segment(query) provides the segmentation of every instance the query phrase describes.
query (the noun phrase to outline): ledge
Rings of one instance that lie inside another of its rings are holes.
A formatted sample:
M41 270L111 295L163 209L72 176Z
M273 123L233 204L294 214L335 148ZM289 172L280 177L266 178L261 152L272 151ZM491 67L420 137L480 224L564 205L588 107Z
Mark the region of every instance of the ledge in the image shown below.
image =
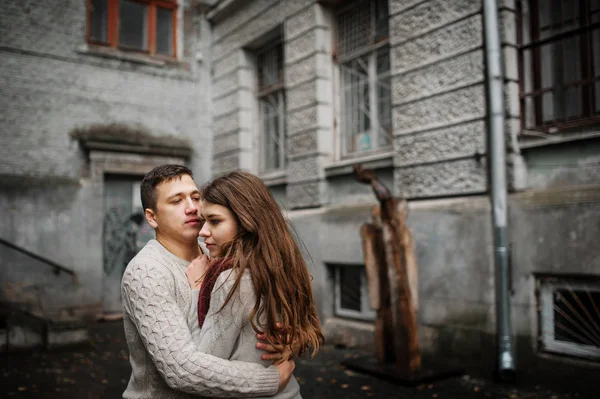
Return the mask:
M150 155L160 155L180 157L187 159L191 158L192 151L192 147L186 140L171 136L156 136L152 135L140 126L131 126L123 124L108 124L106 125L99 124L81 128L74 129L70 134L73 139L78 140L82 148L87 151L106 151L113 152L134 153Z
M193 76L190 70L190 65L177 59L157 56L151 56L143 53L129 52L104 46L85 43L77 47L76 52L81 55L102 58L109 60L133 63L158 68L157 70L162 70L177 74L179 78L193 80Z
M287 178L285 170L281 170L279 171L267 172L259 174L259 176L266 186L270 187L285 184L287 183Z
M362 164L364 167L372 169L378 169L390 167L393 167L393 151L387 151L389 152L372 154L341 160L324 166L326 177L331 177L343 175L347 175L353 173L353 165L358 164Z

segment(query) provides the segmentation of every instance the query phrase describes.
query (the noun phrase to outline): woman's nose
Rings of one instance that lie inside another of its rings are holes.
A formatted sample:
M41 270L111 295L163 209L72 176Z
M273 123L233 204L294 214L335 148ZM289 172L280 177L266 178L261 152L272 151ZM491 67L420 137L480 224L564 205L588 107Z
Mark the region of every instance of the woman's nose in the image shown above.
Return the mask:
M209 236L209 232L207 228L207 223L205 222L202 227L199 233L199 236L205 238Z

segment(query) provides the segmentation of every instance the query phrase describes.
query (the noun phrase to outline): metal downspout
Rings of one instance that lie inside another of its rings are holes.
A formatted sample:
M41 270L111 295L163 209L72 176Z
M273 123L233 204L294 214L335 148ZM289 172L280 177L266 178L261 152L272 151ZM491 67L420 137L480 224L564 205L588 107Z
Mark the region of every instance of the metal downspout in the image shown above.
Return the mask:
M496 277L495 281L496 291L497 366L498 376L502 379L513 379L515 375L515 360L511 334L510 300L509 295L508 237L507 216L507 197L504 119L504 96L503 87L504 83L500 39L498 8L497 0L483 0L483 8L485 43L487 89L488 97L489 159L490 165L492 214L494 230L494 249Z

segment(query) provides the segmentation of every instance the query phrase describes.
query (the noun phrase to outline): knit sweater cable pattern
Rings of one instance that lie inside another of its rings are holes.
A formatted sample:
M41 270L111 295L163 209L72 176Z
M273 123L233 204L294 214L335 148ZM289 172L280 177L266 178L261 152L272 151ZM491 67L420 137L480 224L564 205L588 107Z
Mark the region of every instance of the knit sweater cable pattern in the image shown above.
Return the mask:
M188 262L173 255L155 240L151 240L126 267L122 282L122 294L125 332L130 354L132 374L123 398L186 398L198 395L209 397L250 397L274 395L278 389L279 375L276 367L219 358L199 351L194 342L198 340L199 331L196 307L185 273Z

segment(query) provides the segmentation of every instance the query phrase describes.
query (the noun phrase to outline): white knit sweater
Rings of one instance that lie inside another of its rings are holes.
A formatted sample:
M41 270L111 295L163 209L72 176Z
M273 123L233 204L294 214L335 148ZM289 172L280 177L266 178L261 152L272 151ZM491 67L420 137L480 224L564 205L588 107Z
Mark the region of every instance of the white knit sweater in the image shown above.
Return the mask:
M254 362L261 364L266 368L273 362L260 359L264 352L256 348L256 334L250 322L250 315L255 304L256 297L249 269L243 273L238 289L234 292L231 300L223 307L225 301L232 289L237 275L236 271L230 269L221 273L216 280L211 296L210 306L198 340L198 350L225 359ZM286 388L277 394L274 398L279 399L301 399L299 384L293 375Z
M123 398L151 398L156 399L196 397L200 395L208 397L243 397L272 396L278 391L279 373L273 365L267 368L261 364L227 360L200 352L194 342L193 336L198 339L199 331L196 307L197 293L190 290L185 271L189 263L173 255L156 240L151 240L132 260L126 268L122 281L122 296L124 311L124 328L130 354L132 373Z

